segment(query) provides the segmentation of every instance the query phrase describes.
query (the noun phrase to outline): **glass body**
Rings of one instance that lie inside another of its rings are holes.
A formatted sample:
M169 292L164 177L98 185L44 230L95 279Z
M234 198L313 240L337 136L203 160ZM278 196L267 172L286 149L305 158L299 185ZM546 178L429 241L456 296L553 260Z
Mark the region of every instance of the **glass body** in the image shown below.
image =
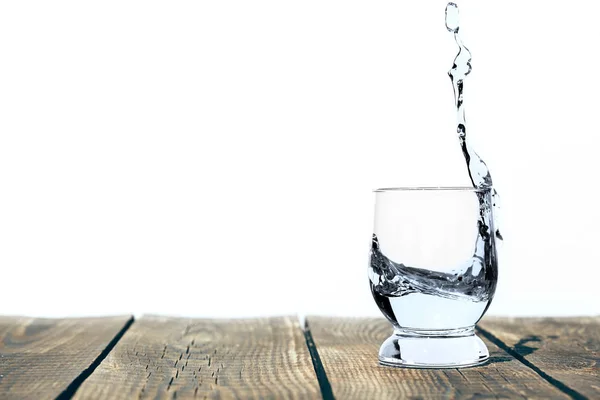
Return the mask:
M484 314L493 299L497 281L497 259L491 189L459 188L394 188L376 190L375 222L369 269L369 276L372 294L380 310L393 326L395 332L381 347L379 357L381 364L397 366L428 367L451 367L477 365L489 357L486 346L474 334L474 326Z

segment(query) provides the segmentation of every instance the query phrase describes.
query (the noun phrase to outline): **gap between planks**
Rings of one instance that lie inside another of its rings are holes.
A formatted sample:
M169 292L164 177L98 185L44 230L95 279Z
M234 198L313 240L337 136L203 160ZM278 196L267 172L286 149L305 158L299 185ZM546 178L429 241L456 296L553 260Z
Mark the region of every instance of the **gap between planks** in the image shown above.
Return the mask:
M302 327L306 342L312 361L313 367L315 371L323 399L324 400L334 400L333 391L325 370L320 358L317 348L311 333L310 328L306 319L300 318L300 326Z
M132 315L123 327L107 345L106 347L93 362L90 366L81 372L80 375L75 378L56 398L56 400L67 400L72 398L80 387L90 375L91 376L96 369L108 355L122 338L135 321L134 317Z

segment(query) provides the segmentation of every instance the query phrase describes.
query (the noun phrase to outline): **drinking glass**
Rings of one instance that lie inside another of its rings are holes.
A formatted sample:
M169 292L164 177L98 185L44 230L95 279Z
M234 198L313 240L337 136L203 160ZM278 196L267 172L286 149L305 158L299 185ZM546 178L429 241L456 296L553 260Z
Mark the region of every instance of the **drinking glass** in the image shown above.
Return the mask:
M389 188L376 190L375 219L369 270L369 278L373 297L380 310L393 326L393 333L382 345L379 352L379 363L389 366L425 368L451 368L478 365L490 358L486 346L475 334L474 327L484 314L492 301L497 283L497 259L491 188L455 187L436 187L432 188Z

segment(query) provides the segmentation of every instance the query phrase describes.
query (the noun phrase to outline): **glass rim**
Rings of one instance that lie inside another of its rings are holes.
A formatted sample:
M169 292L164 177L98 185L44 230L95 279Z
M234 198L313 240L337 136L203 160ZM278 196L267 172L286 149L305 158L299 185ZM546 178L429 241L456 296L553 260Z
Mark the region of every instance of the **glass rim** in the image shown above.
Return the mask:
M433 186L429 187L398 187L380 188L372 190L375 193L398 192L416 192L427 191L444 192L448 191L463 192L482 192L489 191L492 187L486 187L478 188L480 187L456 186Z

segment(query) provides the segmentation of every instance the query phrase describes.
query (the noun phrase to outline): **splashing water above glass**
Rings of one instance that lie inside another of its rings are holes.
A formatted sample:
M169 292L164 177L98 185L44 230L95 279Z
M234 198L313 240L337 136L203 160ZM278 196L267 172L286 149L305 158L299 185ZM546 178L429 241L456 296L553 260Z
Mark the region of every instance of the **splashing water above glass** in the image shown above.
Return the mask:
M488 168L484 162L470 146L467 140L467 136L464 103L464 80L471 71L471 54L467 47L463 44L459 34L459 15L458 6L454 3L448 3L446 10L446 26L449 32L453 33L454 37L459 49L458 53L454 60L453 67L448 71L454 90L455 104L457 112L457 131L461 147L467 164L469 176L474 187L480 188L491 187L492 183Z
M448 31L454 35L454 38L459 49L452 66L448 73L453 86L457 116L457 132L460 144L467 166L468 174L474 188L492 188L492 179L488 168L486 164L472 148L467 139L467 134L464 104L464 80L470 73L472 69L471 62L471 54L467 47L463 44L459 34L460 27L459 20L459 12L458 5L450 1L446 6L445 15L445 24ZM492 201L495 214L496 235L498 239L503 239L498 227L497 215L499 211L499 196L495 189L492 189Z

